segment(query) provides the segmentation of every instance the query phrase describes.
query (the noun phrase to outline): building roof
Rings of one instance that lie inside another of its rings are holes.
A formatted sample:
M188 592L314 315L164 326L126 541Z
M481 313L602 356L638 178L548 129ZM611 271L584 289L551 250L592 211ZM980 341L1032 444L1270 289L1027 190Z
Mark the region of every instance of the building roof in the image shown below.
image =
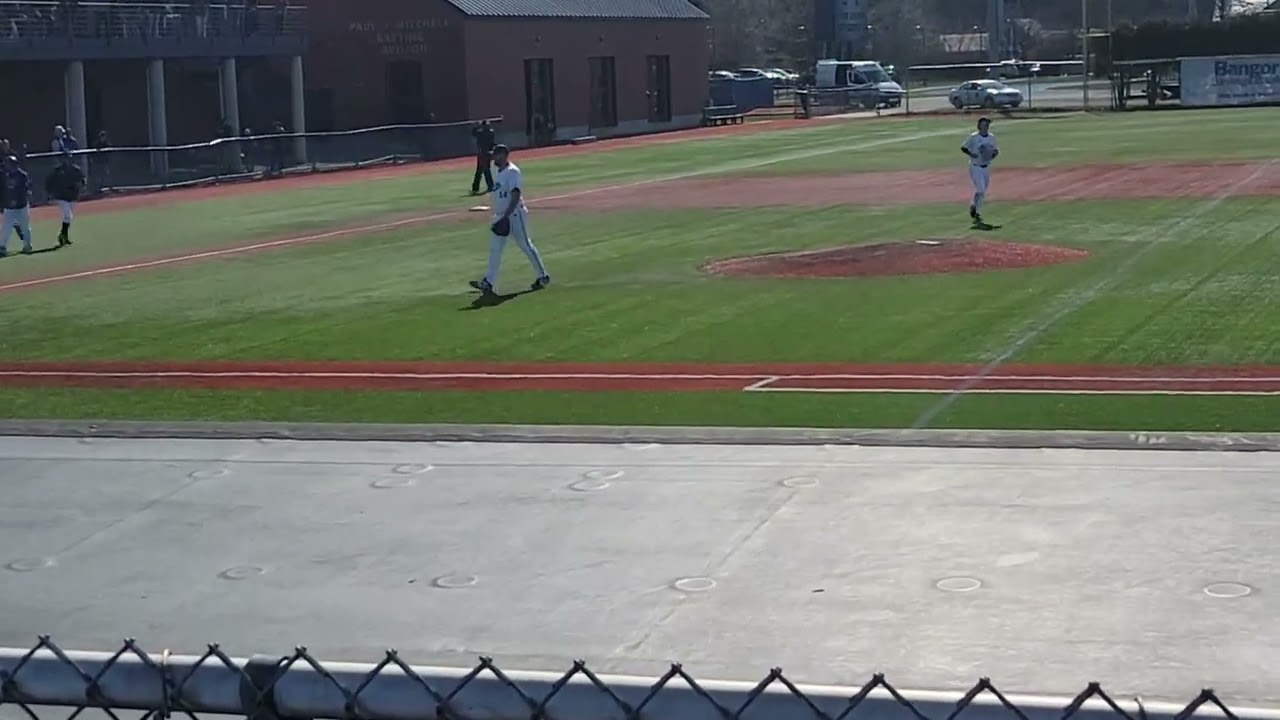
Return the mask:
M686 0L445 0L469 17L595 19L708 19L708 15Z

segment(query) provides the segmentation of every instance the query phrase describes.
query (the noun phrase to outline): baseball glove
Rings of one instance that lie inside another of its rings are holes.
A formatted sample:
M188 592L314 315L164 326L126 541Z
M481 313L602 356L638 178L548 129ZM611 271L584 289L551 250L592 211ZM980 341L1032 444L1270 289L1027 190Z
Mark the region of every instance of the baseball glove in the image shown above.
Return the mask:
M499 219L491 225L491 231L496 235L500 237L508 237L511 231L510 219L505 217Z

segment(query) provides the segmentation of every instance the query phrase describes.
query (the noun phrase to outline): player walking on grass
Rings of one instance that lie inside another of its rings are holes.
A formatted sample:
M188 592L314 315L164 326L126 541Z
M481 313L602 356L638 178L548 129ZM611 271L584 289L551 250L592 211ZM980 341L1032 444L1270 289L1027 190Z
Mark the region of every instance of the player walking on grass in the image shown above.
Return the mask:
M31 255L32 249L31 244L32 240L29 217L30 189L30 180L28 175L20 166L16 156L8 156L3 159L2 177L0 177L0 204L3 208L3 226L0 230L0 257L7 255L7 245L11 232L16 229L23 244L22 253Z
M986 116L978 119L977 130L966 139L960 150L970 159L969 170L970 178L975 190L972 202L969 208L969 214L975 225L983 223L980 213L990 181L990 165L999 153L995 136L990 133L990 120Z
M58 248L72 244L69 234L73 216L73 204L79 200L85 186L85 179L83 173L73 162L71 153L64 151L58 164L46 179L46 192L54 201L61 213L62 224L58 239Z
M481 280L470 282L471 286L486 294L493 294L499 270L503 251L508 237L512 237L531 263L537 277L530 289L539 290L549 286L550 278L539 252L532 242L528 228L527 209L524 202L522 173L518 167L509 161L509 148L500 144L493 147L493 161L498 170L495 176L490 204L493 216L487 272Z

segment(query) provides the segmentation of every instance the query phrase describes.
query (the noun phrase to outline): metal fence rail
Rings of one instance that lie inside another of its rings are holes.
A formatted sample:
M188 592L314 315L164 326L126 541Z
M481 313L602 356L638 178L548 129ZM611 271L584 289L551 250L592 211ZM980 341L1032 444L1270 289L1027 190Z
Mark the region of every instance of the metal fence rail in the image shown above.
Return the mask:
M74 153L86 171L90 195L112 192L147 191L167 188L388 164L437 160L473 154L472 121L449 123L400 125L331 132L288 133L219 139L205 143L159 147L123 147L81 150ZM26 154L22 161L35 182L36 202L43 202L43 181L61 156L48 152ZM495 125L500 125L502 118L488 118Z
M1263 720L1280 719L1280 711L1251 708L1229 708L1209 689L1184 704L1114 699L1094 682L1072 698L1004 694L984 678L966 692L899 691L879 674L859 688L795 684L776 668L757 683L697 681L677 663L657 679L596 674L580 661L563 673L503 671L485 657L472 669L410 666L391 649L377 665L321 662L301 647L286 656L231 657L214 644L200 657L148 652L129 639L114 653L65 651L43 636L33 649L0 649L0 711L12 705L34 719L40 706L144 711L144 717L204 713L238 715L261 720L329 718L348 720L643 720L954 720L961 714L972 720L1186 720L1193 717Z
M194 43L207 38L303 36L306 30L307 7L281 4L257 6L226 2L202 3L130 2L121 0L73 2L42 0L1 0L0 5L0 46L31 46L56 42L75 44L76 40L131 41L145 43L162 40L180 40Z

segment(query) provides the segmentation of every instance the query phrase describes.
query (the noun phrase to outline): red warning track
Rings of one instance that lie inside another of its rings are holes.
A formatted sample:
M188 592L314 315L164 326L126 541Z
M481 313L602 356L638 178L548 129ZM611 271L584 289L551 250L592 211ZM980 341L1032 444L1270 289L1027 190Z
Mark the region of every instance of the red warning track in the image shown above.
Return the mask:
M935 364L654 364L372 362L258 362L70 361L0 363L0 387L57 387L141 389L396 391L473 391L672 392L709 391L837 393L879 392L922 393L988 393L1280 395L1280 366L1162 367L1064 365L1007 365L988 371L973 365Z

